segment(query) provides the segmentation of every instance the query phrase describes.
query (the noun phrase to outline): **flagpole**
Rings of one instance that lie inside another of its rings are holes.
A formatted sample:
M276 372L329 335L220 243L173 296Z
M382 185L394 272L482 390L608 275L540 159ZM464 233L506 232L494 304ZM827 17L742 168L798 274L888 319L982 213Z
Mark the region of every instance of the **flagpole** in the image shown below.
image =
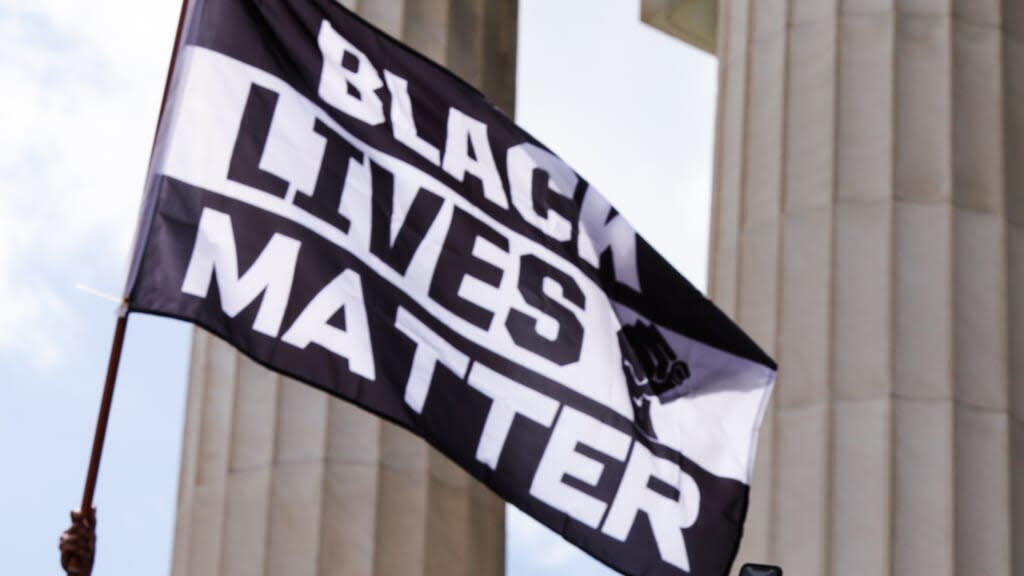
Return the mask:
M109 357L104 389L98 415L90 461L84 489L80 511L88 514L92 509L92 504L112 401L128 319L127 305L123 303L119 310Z
M127 324L129 301L125 299L118 311L118 316L109 358L104 390L97 422L90 462L83 494L81 512L88 514L91 509L109 415ZM181 8L159 113L152 147L154 151L159 131L159 123L163 116L167 102L172 77L179 51L189 0L182 0Z
M106 377L95 430L92 449L80 508L77 514L72 511L72 526L61 538L61 562L67 573L91 574L95 540L95 520L92 507L113 397L128 322L129 302L126 297L119 307L108 362ZM190 0L182 0L175 36L151 150L155 151L161 121L165 112L173 74L177 60Z
M61 563L67 574L87 576L91 574L95 549L95 517L92 505L105 438L116 380L127 327L128 311L127 301L123 301L119 308L108 363L107 372L95 430L91 455L81 505L78 511L71 511L72 526L62 534L60 541Z

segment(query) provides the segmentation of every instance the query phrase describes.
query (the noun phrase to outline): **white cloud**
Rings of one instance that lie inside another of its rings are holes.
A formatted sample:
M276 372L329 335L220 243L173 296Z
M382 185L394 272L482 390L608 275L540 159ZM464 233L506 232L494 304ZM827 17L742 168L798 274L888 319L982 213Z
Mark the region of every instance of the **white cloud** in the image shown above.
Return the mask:
M39 0L30 3L0 0L0 126L0 357L26 360L40 368L59 361L61 342L78 332L74 301L69 300L70 288L78 279L113 292L119 291L120 273L129 248L149 154L149 150L177 19L178 2Z

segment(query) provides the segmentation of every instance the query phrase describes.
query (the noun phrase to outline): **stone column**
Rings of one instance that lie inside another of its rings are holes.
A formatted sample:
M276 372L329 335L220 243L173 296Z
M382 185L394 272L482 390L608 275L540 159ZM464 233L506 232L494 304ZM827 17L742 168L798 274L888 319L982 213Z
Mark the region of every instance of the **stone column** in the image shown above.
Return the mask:
M194 336L172 567L173 576L499 576L504 573L504 503L417 438L354 407L301 384L262 369L214 337L196 329ZM343 2L369 20L482 89L511 115L514 101L517 0L364 0Z
M718 30L720 90L710 284L711 297L775 355L781 367L777 391L763 429L742 560L775 562L792 575L885 575L1024 574L1024 3L1017 0L720 0Z

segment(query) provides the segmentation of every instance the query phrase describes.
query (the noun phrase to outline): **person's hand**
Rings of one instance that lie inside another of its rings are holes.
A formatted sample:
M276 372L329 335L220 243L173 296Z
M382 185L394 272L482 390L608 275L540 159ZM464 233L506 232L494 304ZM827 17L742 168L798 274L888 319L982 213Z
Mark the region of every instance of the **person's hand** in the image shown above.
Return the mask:
M61 536L59 546L61 554L61 565L69 576L90 576L93 566L95 547L95 508L88 511L82 511L76 510L71 512L71 526Z

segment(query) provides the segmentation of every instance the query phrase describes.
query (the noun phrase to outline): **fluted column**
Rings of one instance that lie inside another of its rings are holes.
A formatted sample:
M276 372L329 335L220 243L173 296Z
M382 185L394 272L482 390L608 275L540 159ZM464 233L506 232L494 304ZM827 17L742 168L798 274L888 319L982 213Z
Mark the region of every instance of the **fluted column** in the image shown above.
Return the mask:
M1024 572L1024 300L1021 296L1024 292L1024 3L1003 0L1003 31L1002 45L1003 101L1004 109L1003 124L1006 200L1005 210L1008 222L1008 253L1009 271L1008 294L1012 295L1008 307L1010 371L1011 481L1011 499L1012 503L1011 532L1012 566L1016 573Z
M198 329L194 333L172 570L173 576L490 576L504 573L504 503L417 438L350 405L261 368L216 338ZM514 99L517 1L511 0L364 0L342 2L390 34L401 39L482 89L488 96L511 115Z
M790 574L885 575L1024 574L1024 2L1013 0L721 0L719 14L720 91L710 282L711 297L779 359L779 384L763 428L741 560L777 562Z

